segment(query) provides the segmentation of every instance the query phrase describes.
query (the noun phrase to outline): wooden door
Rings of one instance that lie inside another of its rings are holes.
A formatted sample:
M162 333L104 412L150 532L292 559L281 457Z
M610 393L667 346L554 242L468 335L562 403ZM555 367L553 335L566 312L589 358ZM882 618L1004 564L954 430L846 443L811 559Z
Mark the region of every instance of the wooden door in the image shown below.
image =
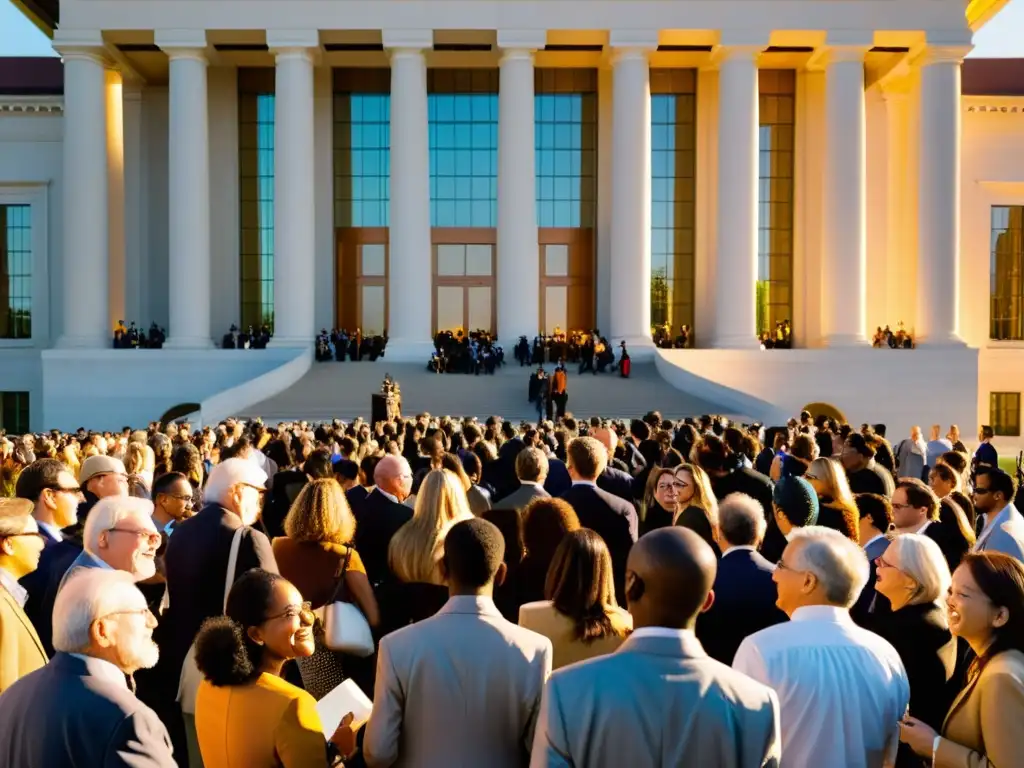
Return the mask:
M388 241L388 230L384 228L339 228L336 237L336 326L352 332L360 328L364 336L381 334L387 329L389 290L388 285L389 266Z
M546 333L551 334L557 326L563 332L578 330L587 331L593 328L595 321L593 229L539 229L540 287L540 310L539 327Z

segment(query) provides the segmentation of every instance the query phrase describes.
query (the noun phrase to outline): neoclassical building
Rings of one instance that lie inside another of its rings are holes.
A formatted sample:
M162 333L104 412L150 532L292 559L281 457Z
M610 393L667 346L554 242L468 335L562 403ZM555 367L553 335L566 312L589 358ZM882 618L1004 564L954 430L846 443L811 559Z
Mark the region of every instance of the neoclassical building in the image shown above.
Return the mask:
M4 427L75 428L90 413L101 427L156 417L175 402L197 402L211 419L286 389L306 372L315 331L337 327L389 333L388 361L425 361L438 329L488 329L510 346L521 335L592 326L655 364L664 379L737 415L771 419L814 401L832 402L854 421L958 422L966 432L995 421L1008 440L1019 430L1024 351L1024 64L967 59L973 33L1003 4L989 0L777 0L291 0L287 2L147 0L22 0L19 4L52 38L60 60L0 60L0 228L7 310L0 320L0 384ZM120 319L168 329L166 349L126 354L110 349L111 330ZM231 324L274 327L272 350L242 357L214 348ZM697 349L654 353L651 326L692 326ZM919 348L902 352L869 349L875 328L900 324L913 333ZM794 350L760 351L756 336L785 320L791 324Z

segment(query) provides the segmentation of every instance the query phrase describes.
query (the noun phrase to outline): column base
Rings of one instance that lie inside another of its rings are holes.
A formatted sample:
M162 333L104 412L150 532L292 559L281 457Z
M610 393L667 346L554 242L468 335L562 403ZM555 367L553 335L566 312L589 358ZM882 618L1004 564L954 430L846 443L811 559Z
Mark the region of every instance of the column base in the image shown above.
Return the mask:
M425 366L429 363L431 356L435 350L434 345L431 341L419 341L396 339L389 339L386 346L384 356L377 361L384 364L395 363L416 363ZM506 355L511 355L512 345L505 345Z
M273 336L268 343L268 347L273 348L312 348L316 342L313 333L308 337L299 337Z
M718 349L728 349L747 350L758 349L760 346L760 342L754 334L744 335L725 335L712 338L711 348Z
M869 343L866 337L862 335L848 334L832 334L826 335L823 339L823 347L829 348L868 347Z
M53 346L58 349L100 349L113 348L113 333L109 337L105 336L85 335L71 335L65 334L59 337Z
M951 348L964 348L968 344L956 333L939 336L927 336L915 341L915 346L919 347L936 348L940 348L944 347Z
M162 348L169 349L210 349L214 346L211 338L207 337L194 337L188 336L180 337L170 336L164 344Z

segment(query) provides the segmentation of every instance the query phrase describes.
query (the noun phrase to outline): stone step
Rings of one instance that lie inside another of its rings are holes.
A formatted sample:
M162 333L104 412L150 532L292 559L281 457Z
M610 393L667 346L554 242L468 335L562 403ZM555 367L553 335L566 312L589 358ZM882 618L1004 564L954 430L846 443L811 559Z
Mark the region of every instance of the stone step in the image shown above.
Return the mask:
M325 421L335 418L350 420L357 416L370 417L371 394L378 393L385 374L389 373L401 386L404 416L426 411L435 415L472 416L482 418L495 414L511 420L536 420L536 411L527 399L528 383L532 368L511 363L500 368L494 375L436 374L428 371L425 365L388 363L384 359L374 362L315 363L308 374L284 392L248 408L238 415L250 418L260 417L268 423L289 420ZM656 408L668 419L720 412L713 404L674 388L659 375L653 362L635 362L630 379L622 379L617 373L579 374L575 366L569 366L567 410L578 417L632 418Z

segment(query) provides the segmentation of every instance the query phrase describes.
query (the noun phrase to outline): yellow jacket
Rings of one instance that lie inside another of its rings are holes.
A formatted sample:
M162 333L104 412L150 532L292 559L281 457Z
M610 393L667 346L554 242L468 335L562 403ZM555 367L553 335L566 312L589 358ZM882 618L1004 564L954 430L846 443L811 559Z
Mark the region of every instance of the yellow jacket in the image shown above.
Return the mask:
M326 766L326 742L313 697L305 691L274 675L264 673L253 683L241 686L216 687L204 680L199 687L195 714L197 736L205 768L301 768Z
M0 693L20 678L44 666L48 661L40 640L31 622L12 595L0 584Z

